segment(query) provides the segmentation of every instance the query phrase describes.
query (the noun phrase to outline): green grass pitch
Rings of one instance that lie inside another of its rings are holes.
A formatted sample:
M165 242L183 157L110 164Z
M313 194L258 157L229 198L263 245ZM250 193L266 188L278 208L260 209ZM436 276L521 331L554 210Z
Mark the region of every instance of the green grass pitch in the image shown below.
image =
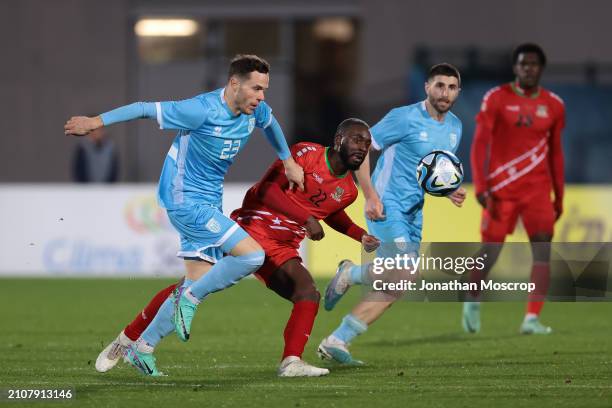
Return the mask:
M169 284L167 280L127 279L0 279L0 388L50 388L73 387L76 391L76 400L59 406L172 407L221 407L238 406L285 407L395 406L412 407L612 407L612 303L553 303L545 306L542 320L556 331L550 336L520 336L518 330L524 308L521 303L488 303L483 306L483 331L477 335L463 334L460 325L460 304L400 302L351 346L354 355L368 363L365 368L332 368L329 377L305 379L279 379L275 372L282 348L282 332L291 306L254 280L247 280L228 290L211 296L198 310L191 340L184 345L173 335L156 349L158 367L169 376L159 379L145 378L123 362L106 374L97 373L93 366L97 354L132 318L156 291ZM321 309L304 357L308 362L320 364L314 351L321 338L332 330L358 297L360 291L355 291L330 314ZM45 406L53 402L29 404L21 402L5 406ZM318 281L320 290L324 289L324 282Z

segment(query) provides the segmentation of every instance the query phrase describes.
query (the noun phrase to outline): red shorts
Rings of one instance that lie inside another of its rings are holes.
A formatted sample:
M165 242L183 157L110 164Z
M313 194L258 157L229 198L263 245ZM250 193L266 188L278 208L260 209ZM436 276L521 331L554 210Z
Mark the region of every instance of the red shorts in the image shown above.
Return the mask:
M536 192L525 197L519 200L502 200L491 197L487 203L487 208L482 211L481 233L483 242L503 242L508 234L512 233L520 216L528 236L531 237L538 233L553 234L555 218L555 213L549 190L545 192Z
M273 273L286 262L292 259L296 259L300 262L302 262L299 252L299 246L300 240L296 240L292 232L283 237L283 234L276 231L269 231L264 223L249 219L238 219L238 214L236 211L229 216L236 221L247 233L261 245L265 252L265 259L264 263L255 273L256 277L268 286L269 280Z

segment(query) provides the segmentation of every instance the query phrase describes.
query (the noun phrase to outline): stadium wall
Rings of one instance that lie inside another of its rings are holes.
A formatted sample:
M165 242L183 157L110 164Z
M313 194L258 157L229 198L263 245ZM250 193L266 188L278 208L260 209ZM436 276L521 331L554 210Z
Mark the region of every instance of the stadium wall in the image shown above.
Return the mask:
M404 102L407 82L406 74L414 62L414 51L417 46L426 46L449 50L469 46L482 50L508 49L522 42L538 42L546 51L550 64L582 63L611 64L612 58L608 38L612 37L612 27L608 22L608 17L612 11L612 2L602 0L561 2L552 0L532 1L527 0L503 1L472 0L459 2L451 0L419 1L386 0L382 2L362 0L360 4L363 24L360 46L360 82L356 88L356 95L367 112L375 112L375 116L366 118L374 121L394 104ZM447 61L458 65L462 61Z
M132 24L134 18L160 6L179 12L197 11L204 15L213 10L220 19L220 9L230 16L244 16L245 12L267 10L273 18L297 19L288 5L305 6L312 17L329 8L329 2L317 1L307 3L295 0L262 2L206 0L196 2L188 0L168 1L92 0L10 0L0 2L0 37L3 41L3 63L0 67L0 87L3 96L0 100L0 151L11 152L0 161L0 182L64 182L70 179L68 165L75 141L62 136L62 125L69 116L99 111L130 102L135 96L136 81L130 81L130 65L136 57ZM609 40L612 36L612 26L608 23L612 2L596 0L586 2L532 1L525 0L498 2L475 0L464 2L441 0L435 2L390 0L379 2L363 0L337 2L347 9L357 9L352 15L360 21L358 82L354 92L368 121L377 121L391 106L405 102L406 74L412 65L415 46L452 47L472 45L486 50L506 49L521 41L529 40L541 43L549 54L551 64L591 62L595 64L612 62ZM110 133L122 153L122 176L124 180L141 180L139 170L149 175L149 167L158 168L164 149L155 147L159 152L146 157L150 162L142 169L130 171L136 158L125 153L135 149L134 128L129 125L116 125ZM242 170L243 180L254 180L246 166ZM168 77L166 86L172 89L174 78ZM275 107L289 103L281 100Z

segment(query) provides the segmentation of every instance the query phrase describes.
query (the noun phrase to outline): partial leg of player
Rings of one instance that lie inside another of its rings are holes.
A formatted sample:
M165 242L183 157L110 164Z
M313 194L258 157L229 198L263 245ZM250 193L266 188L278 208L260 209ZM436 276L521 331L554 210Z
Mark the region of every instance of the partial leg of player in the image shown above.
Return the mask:
M122 330L117 337L109 344L108 344L98 356L96 360L95 367L98 372L106 372L113 368L119 361L129 346L133 344L133 341L127 337Z

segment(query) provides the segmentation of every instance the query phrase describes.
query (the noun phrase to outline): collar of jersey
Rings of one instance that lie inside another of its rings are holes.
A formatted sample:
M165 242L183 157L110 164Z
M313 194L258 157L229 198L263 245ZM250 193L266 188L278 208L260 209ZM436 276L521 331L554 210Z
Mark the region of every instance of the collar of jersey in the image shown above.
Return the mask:
M445 113L443 121L438 121L432 117L431 116L427 110L425 100L424 100L420 102L421 108L422 115L426 118L434 122L439 125L444 125L446 122L446 118L450 110Z
M330 162L329 164L328 153L329 147L326 147L325 150L324 154L325 156L325 161L329 171L331 175L335 177L340 179L345 177L348 173L348 171L341 175L336 175L331 167Z
M525 90L524 90L514 81L510 83L511 88L514 92L516 94L519 96L528 98L532 99L536 99L540 94L540 88L538 85L538 90L535 92L529 95L526 94Z
M226 100L224 99L224 95L225 87L221 89L220 94L220 98L221 104L229 114L232 117L236 117L240 115L240 113L236 114L233 113L229 107Z

